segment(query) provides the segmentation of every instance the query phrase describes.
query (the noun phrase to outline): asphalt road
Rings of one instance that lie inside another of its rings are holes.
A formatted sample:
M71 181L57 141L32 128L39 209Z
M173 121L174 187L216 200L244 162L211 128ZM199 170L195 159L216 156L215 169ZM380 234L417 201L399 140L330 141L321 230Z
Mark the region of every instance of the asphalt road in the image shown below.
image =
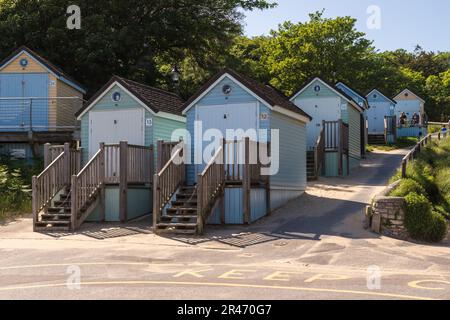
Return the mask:
M200 238L162 237L154 235L150 229L150 218L126 225L106 224L85 224L78 234L62 234L46 235L31 233L31 220L26 218L0 227L0 299L228 299L244 301L248 299L450 299L450 243L435 245L417 244L378 236L362 228L363 209L373 196L384 188L388 178L400 163L402 151L371 155L350 178L323 179L311 185L305 195L250 227L208 227L205 236Z

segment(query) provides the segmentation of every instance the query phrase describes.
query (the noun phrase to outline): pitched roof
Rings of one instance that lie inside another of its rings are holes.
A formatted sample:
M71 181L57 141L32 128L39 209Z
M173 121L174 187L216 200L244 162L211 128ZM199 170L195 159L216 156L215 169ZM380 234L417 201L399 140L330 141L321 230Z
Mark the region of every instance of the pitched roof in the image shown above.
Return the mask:
M260 98L271 105L272 107L277 106L305 117L310 120L313 118L310 116L294 104L280 91L269 85L265 85L260 83L229 68L225 68L212 77L192 96L188 100L184 105L183 109L187 108L215 83L219 79L224 75L227 74L234 78Z
M141 101L150 109L155 113L164 112L181 116L182 111L183 101L177 94L143 84L117 76L114 76L95 94L91 98L76 114L77 117L83 113L100 97L106 93L105 91L112 85L117 82L121 85L133 95Z
M425 100L418 95L408 88L405 88L393 97L394 100L405 91L408 91L415 96L420 100L425 103Z
M361 111L363 111L361 106L359 106L358 102L353 99L352 97L342 90L334 85L330 82L327 81L320 77L316 76L315 77L311 77L308 79L302 84L298 90L294 91L294 92L290 97L291 100L312 83L313 81L318 80L324 83L338 94L345 98L348 102L350 102L356 106Z
M385 94L376 88L374 88L369 91L368 92L366 95L367 98L373 91L377 91L379 93L384 97L391 102L395 104L396 104L398 103L394 100L385 95Z
M80 87L75 89L81 89L86 94L86 88L66 73L61 69L32 50L25 46L21 46L15 50L8 56L0 62L0 69L10 62L11 58L12 59L24 51L30 55L40 63L43 65L58 77L61 78L61 77L73 83L74 85ZM72 84L68 83L69 85L74 86Z
M366 96L357 90L350 86L344 82L342 81L338 81L335 86L336 87L339 89L340 88L336 86L339 84L341 84L346 87L350 90L352 91L358 96L366 102L366 104L368 104ZM342 89L341 91L343 91Z

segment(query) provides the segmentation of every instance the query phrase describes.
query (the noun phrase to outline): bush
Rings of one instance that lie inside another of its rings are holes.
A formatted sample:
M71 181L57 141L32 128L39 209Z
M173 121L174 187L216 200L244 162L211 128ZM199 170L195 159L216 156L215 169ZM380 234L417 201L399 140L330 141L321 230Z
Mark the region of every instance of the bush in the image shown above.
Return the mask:
M23 180L20 169L15 169L11 170L5 165L0 165L0 218L4 218L10 214L17 213L22 213L30 210L31 204L31 200L29 186L26 186Z
M397 197L404 197L409 194L411 193L415 193L421 195L426 195L425 189L418 183L415 180L411 179L403 179L399 184L396 189L391 192L390 196Z
M424 195L420 195L416 193L410 193L405 197L406 203L405 225L411 237L415 239L436 242L440 241L445 237L447 230L447 226L445 218L441 214L432 211L432 204Z
M430 227L431 214L432 210L432 205L428 199L423 195L419 195L415 193L409 193L405 198L406 202L406 206L405 225L412 238L425 240L427 234Z
M435 212L432 212L430 224L427 233L426 240L433 242L438 242L444 239L447 234L447 222L445 218L439 213Z

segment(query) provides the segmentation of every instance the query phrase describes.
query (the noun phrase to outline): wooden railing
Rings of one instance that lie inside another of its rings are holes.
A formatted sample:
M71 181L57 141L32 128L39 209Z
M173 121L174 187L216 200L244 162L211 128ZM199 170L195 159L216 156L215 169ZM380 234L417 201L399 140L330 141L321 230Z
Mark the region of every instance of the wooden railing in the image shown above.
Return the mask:
M397 131L397 120L395 115L393 116L385 116L384 121L384 131L385 143L387 144L389 141L388 136L392 135L394 137L393 138L392 142L396 143Z
M105 162L105 184L118 184L120 181L120 144L104 144Z
M437 140L441 140L442 138L446 139L448 135L448 132L439 132L437 133L429 134L420 140L405 156L402 160L401 172L402 178L406 178L407 174L407 164L417 158L418 154L422 151L422 149L432 142L433 137L439 139Z
M76 175L72 175L71 180L71 224L72 230L76 230L87 217L89 206L94 202L97 195L105 180L105 150L102 146L98 151L79 173Z
M325 147L326 150L335 151L339 150L340 132L340 122L338 121L323 121L323 127L325 134L325 139L324 143Z
M180 161L181 163L176 162L183 157L183 148L181 144L180 146L173 154L169 160L160 171L154 175L153 182L153 224L155 228L160 221L162 211L178 188L184 184L185 178L185 164Z
M318 177L323 169L325 164L325 129L323 126L322 128L315 146L314 149L314 162L315 166L314 169L314 173L315 177Z
M157 143L157 156L156 171L159 172L167 162L171 159L172 155L172 153L175 148L180 142L181 141L168 141L158 140Z
M206 166L202 173L198 175L197 184L197 232L202 235L204 226L217 199L223 195L225 183L224 145L222 144L208 164Z
M80 150L71 150L67 142L62 148L62 152L60 152L61 146L57 146L54 148L47 146L47 162L55 156L55 158L50 163L46 165L43 171L40 175L32 177L32 208L34 225L38 220L39 211L46 209L51 203L54 197L64 188L70 186L70 175L78 171L81 161L81 155Z

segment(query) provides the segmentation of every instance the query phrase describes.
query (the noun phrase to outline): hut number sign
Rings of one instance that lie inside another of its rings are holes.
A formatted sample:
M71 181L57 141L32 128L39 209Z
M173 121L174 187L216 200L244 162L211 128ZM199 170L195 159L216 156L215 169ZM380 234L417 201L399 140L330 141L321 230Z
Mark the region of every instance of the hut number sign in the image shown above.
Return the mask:
M146 127L151 127L152 125L152 118L147 118L146 117L145 122Z
M260 120L263 121L268 120L269 118L269 114L266 112L262 112L260 115Z

